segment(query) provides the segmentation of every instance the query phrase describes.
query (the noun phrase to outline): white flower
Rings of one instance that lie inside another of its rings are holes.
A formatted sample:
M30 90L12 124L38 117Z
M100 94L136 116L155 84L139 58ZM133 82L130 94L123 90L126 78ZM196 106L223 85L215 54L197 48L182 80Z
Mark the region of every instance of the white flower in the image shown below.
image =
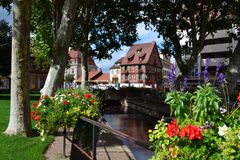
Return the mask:
M228 128L225 124L221 127L218 127L219 130L218 133L220 136L224 136L227 132Z

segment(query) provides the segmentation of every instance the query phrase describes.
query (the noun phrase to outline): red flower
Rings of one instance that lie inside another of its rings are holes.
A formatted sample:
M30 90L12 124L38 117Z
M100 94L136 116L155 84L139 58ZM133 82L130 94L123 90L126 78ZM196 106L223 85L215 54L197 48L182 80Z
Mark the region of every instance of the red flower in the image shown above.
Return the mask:
M31 119L34 120L36 115L35 112L31 112Z
M37 108L38 104L38 102L34 102L32 108Z
M96 101L92 99L91 98L90 102L93 103Z
M48 95L44 95L45 100L46 99L50 97Z
M69 103L69 101L67 100L63 100L63 104L65 105L68 105Z
M41 117L40 116L36 116L35 119L36 121L40 121Z
M92 94L88 93L86 94L84 94L84 98L88 99L91 98Z
M240 94L237 98L238 102L240 102Z
M176 123L176 119L174 119L174 121L173 119L167 127L167 131L166 131L168 136L171 137L175 135L178 135L179 131L179 128Z
M199 127L188 124L187 126L181 129L179 133L180 137L182 137L182 138L186 136L190 139L189 140L199 139L200 141L202 138L202 133L200 128Z

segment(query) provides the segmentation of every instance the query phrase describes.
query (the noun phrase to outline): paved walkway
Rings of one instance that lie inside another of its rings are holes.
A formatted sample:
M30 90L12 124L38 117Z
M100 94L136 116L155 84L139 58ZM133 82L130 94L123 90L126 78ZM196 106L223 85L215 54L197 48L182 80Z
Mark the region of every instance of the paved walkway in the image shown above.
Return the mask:
M112 135L113 134L107 133L103 133L100 138L97 148L97 160L135 160L134 156L133 155L127 146L122 143L123 142ZM45 156L46 160L70 160L71 144L67 139L66 144L66 157L63 156L63 136L56 136L54 142L50 145L45 154Z

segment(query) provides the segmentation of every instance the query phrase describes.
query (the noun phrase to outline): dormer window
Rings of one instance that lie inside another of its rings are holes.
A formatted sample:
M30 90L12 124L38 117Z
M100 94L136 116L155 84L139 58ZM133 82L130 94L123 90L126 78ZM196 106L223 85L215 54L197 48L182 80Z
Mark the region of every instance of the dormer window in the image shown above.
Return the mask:
M129 62L133 61L134 57L134 54L130 56L129 55L128 60Z
M142 48L138 48L137 51L137 53L140 53L142 50Z
M145 59L146 53L139 55L139 61L141 62Z

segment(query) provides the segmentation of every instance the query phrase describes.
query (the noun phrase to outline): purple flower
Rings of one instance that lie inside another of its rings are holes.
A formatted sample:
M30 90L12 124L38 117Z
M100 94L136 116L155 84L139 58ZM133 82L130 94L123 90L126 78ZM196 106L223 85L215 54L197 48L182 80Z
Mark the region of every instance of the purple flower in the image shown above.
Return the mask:
M218 81L221 85L224 81L224 75L225 74L221 73L219 74L218 75Z
M204 78L205 83L206 82L208 78L208 70L206 68L203 72Z
M208 121L206 121L205 124L206 124L206 128L210 128L210 125Z
M199 81L201 74L200 72L199 72L197 72L196 75Z
M221 68L223 65L223 64L222 60L218 58L216 64L216 73L218 73L218 72Z
M210 59L208 58L206 59L205 70L209 69L208 68L210 63Z

